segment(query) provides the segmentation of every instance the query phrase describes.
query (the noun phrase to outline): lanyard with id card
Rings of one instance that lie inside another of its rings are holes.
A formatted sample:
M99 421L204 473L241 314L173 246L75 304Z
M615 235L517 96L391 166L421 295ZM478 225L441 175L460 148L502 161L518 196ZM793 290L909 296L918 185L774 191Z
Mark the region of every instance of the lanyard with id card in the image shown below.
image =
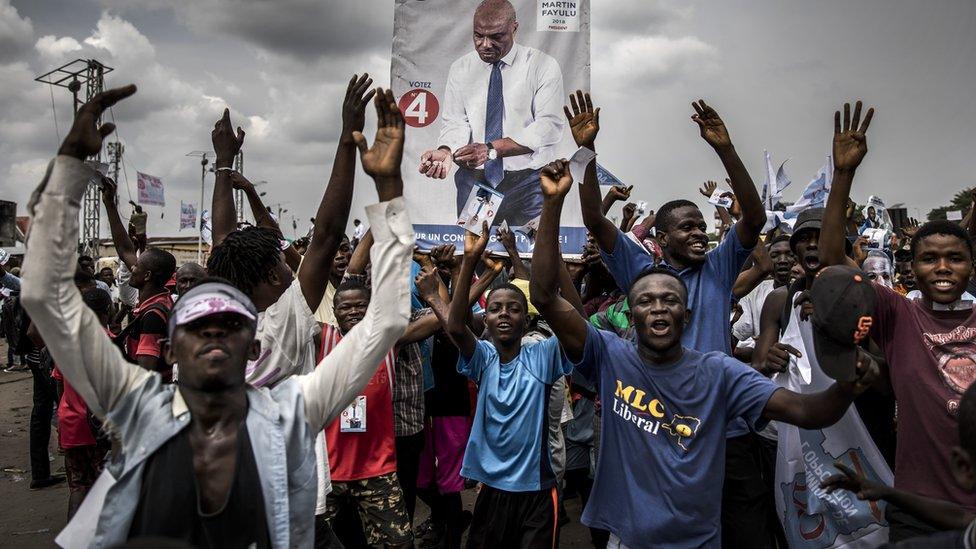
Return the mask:
M366 395L359 395L354 400L340 415L340 432L344 433L349 432L357 433L366 432Z

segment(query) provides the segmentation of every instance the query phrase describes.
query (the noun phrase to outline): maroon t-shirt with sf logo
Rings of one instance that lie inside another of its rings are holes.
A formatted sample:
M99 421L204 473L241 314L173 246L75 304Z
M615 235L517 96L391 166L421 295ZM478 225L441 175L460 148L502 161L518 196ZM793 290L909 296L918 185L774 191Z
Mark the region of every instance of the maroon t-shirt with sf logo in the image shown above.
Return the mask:
M923 303L922 299L910 300L888 288L874 284L878 299L876 317L870 335L884 352L898 408L896 467L894 472L895 486L900 489L931 497L955 502L976 512L976 496L961 489L955 482L949 470L950 449L959 443L957 418L960 399L965 391L976 378L976 309L964 307L953 310L932 310Z

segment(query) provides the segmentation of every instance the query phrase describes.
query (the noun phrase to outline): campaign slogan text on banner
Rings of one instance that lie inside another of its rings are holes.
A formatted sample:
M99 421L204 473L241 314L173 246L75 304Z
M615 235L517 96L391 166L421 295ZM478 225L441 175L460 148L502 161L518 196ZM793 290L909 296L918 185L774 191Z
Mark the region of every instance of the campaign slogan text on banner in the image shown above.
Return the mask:
M165 206L163 182L157 177L139 172L137 172L138 202L143 205L154 205Z
M512 0L518 30L499 40L479 41L474 30L477 4L450 0L398 0L395 5L391 74L391 86L407 127L403 164L404 192L419 244L424 250L443 243L462 242L463 229L457 224L473 189L482 186L501 196L491 234L503 221L524 236L516 240L521 253L531 253L534 231L531 224L541 213L542 198L538 172L544 165L559 158L570 158L577 149L562 110L571 91L590 88L590 0L567 2L541 2L537 0ZM586 238L576 190L567 197L560 233L566 255L580 254ZM531 152L494 159L488 145L508 138ZM502 247L492 239L491 250L502 251Z

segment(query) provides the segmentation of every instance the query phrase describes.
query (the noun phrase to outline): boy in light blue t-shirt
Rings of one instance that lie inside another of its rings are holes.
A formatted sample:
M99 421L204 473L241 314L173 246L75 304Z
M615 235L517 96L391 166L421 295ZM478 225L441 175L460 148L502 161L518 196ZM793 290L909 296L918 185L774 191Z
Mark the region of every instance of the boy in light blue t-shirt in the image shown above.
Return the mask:
M484 318L488 340L479 340L468 326L467 320L470 313L465 300L459 297L468 295L474 270L488 243L489 231L485 223L481 238L466 232L465 250L446 324L447 332L459 349L458 371L472 379L480 387L474 421L464 457L461 475L484 484L478 496L468 537L468 547L554 547L558 540L556 479L550 462L547 412L551 387L556 380L572 371L572 366L563 358L558 341L554 338L524 346L520 343L528 325L528 304L525 294L515 285L507 284L497 287L488 294Z

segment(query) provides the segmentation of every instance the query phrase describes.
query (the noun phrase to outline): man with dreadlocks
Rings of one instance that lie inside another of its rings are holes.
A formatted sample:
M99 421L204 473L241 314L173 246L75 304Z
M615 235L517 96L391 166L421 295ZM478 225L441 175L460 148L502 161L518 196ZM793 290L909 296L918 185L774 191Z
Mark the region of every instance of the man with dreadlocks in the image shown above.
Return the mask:
M342 107L343 126L330 180L318 209L312 239L296 278L286 263L279 231L261 226L236 230L236 214L232 191L234 184L232 164L243 143L245 133L238 127L235 136L228 109L216 124L212 136L216 160L216 182L213 200L214 247L206 267L210 275L227 279L253 301L259 312L257 337L261 342L261 355L247 367L247 381L256 386L272 385L282 378L295 373L305 373L313 367L315 355L314 337L320 330L312 312L317 309L325 291L322 281L328 278L334 258L342 240L352 200L356 149L353 134L363 130L365 122L365 107L376 92L369 89L372 80L364 74L350 80ZM381 129L387 124L381 115L379 124ZM377 110L382 107L377 97ZM388 108L382 103L384 115Z

